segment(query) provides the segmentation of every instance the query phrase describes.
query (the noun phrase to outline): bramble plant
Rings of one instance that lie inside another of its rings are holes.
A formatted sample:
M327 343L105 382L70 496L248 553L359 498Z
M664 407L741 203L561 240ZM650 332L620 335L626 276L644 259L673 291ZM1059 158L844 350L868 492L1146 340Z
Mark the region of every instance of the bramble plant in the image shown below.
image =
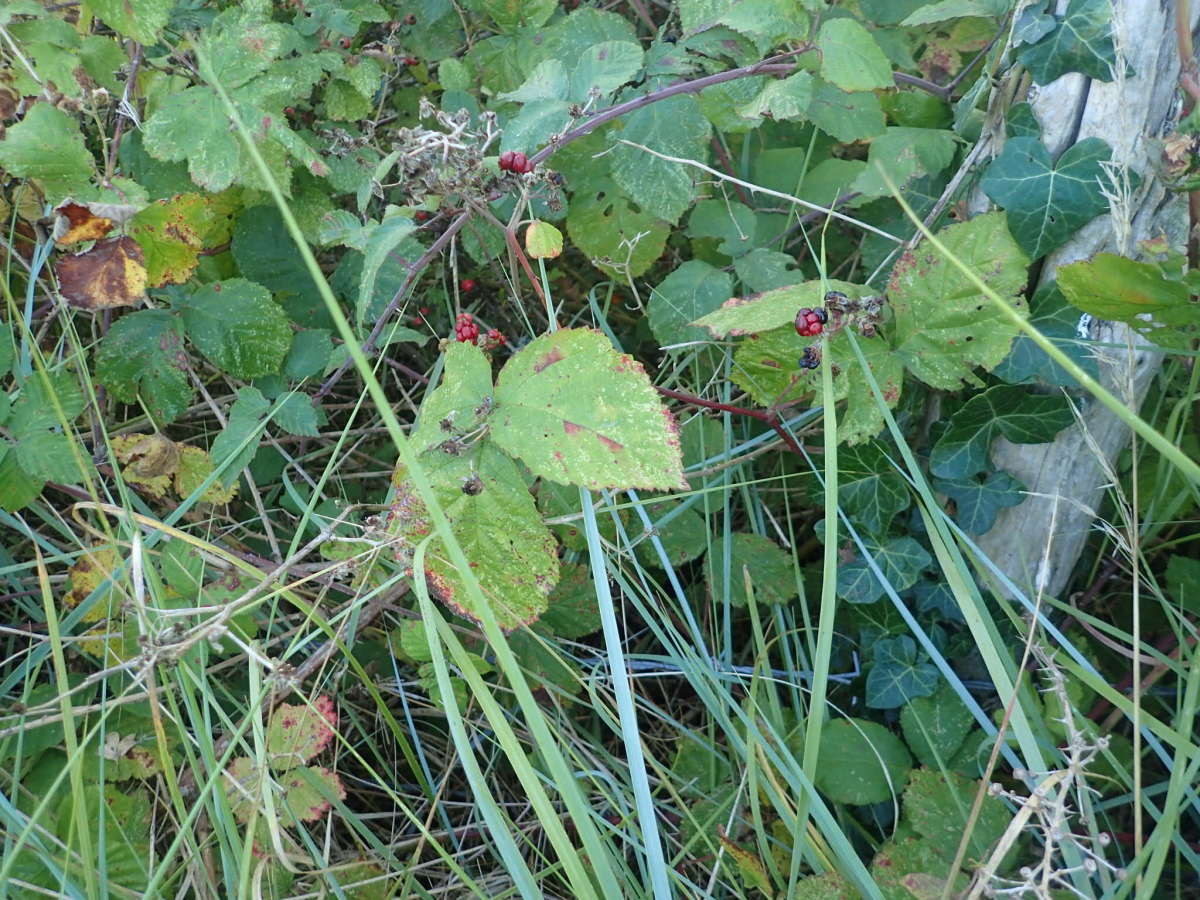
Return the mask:
M0 527L7 649L0 666L1 894L244 896L790 897L1185 896L1197 890L1195 795L1200 668L1193 625L1200 611L1198 386L1200 95L1187 0L1169 17L1152 0L677 0L604 5L593 0L98 0L82 4L10 0L0 11ZM1052 501L1048 537L1030 537L1031 503Z

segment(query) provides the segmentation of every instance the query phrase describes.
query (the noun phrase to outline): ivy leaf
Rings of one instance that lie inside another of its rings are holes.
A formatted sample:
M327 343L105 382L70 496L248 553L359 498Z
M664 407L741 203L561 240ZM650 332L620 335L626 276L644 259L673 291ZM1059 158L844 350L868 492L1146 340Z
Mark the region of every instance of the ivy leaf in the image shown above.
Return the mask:
M818 767L815 779L817 787L835 802L860 805L890 801L899 794L905 783L912 766L912 759L902 742L884 726L863 719L844 718L831 721L824 727L821 737L820 756L827 763Z
M271 405L257 388L247 387L239 390L235 401L229 412L226 426L213 441L210 450L211 460L216 468L225 467L218 480L223 487L227 488L234 484L242 470L251 462L258 448L266 417Z
M956 136L952 131L918 128L890 127L871 140L867 168L851 184L850 189L869 197L890 196L891 190L883 180L883 171L899 189L903 189L912 179L925 175L936 175L945 169L953 160L956 149Z
M793 556L768 538L748 533L735 533L730 535L729 591L728 598L731 604L737 607L744 607L748 599L744 572L748 569L756 603L764 606L782 604L797 596L796 577ZM724 597L725 538L714 541L705 561L705 575L710 594L720 602Z
M211 363L236 378L249 379L278 372L292 342L292 333L283 310L272 299L265 287L242 278L205 284L187 298L177 302L191 341Z
M1124 322L1148 339L1171 349L1185 350L1190 348L1200 321L1200 304L1194 300L1189 286L1180 280L1167 277L1159 266L1132 260L1109 253L1101 253L1089 260L1064 265L1056 272L1060 289L1073 306L1099 318Z
M872 137L883 132L885 128L885 118L878 97L872 92L849 93L821 79L815 79L812 99L808 107L808 117L816 126L839 142L848 143Z
M1080 313L1068 303L1055 281L1039 287L1030 302L1030 323L1094 379L1099 377L1097 361L1089 346L1079 337ZM1030 338L1022 334L1017 337L1009 354L992 373L1009 384L1035 383L1061 387L1075 387L1076 380Z
M1117 64L1112 36L1112 12L1109 0L1071 0L1063 19L1053 31L1034 43L1019 47L1016 57L1030 72L1037 84L1045 85L1070 72L1079 72L1102 82L1111 81L1113 69Z
M559 579L557 545L551 532L546 528L517 466L489 439L481 439L465 452L452 444L436 445L422 454L420 461L487 601L502 628L509 632L536 619L548 606L550 593ZM429 514L402 466L398 466L394 478L395 493L387 528L400 538L398 559L411 566L413 548L430 534ZM478 622L480 614L467 594L464 578L451 562L440 539L433 540L425 557L425 576L432 594L457 613Z
M497 379L492 427L494 440L506 451L522 460L536 475L561 483L576 484L592 488L687 488L682 473L678 429L669 411L662 405L641 365L627 356L617 353L604 335L590 329L563 329L536 339L508 360Z
M862 540L887 582L898 592L905 590L916 583L922 571L930 565L932 561L928 553L914 538L906 536L890 538L880 542L864 535ZM837 574L837 588L839 596L851 603L872 603L884 596L884 589L864 560L856 556L854 560L839 567Z
M876 441L838 450L838 498L845 512L856 524L872 535L882 535L888 528L894 516L908 508L912 500L907 482L888 459L885 448Z
M94 172L94 162L75 120L50 103L35 103L21 121L8 127L0 146L0 165L9 175L38 180L54 201L72 194L77 195L88 193Z
M618 277L636 277L644 274L663 252L670 229L668 224L655 216L638 210L631 201L622 196L616 184L608 179L602 179L585 191L579 190L572 196L567 218L568 233L574 245L605 273Z
M687 233L692 238L712 238L722 240L717 248L718 252L734 258L742 256L754 248L756 221L754 213L749 207L734 201L707 200L696 203L689 218Z
M619 143L612 151L611 173L622 191L645 211L674 224L690 206L696 193L692 170L688 167L656 157L635 146ZM627 117L622 130L612 132L618 138L673 157L700 160L706 157L706 146L711 134L711 126L703 115L695 98L687 95L678 95L635 111Z
M954 500L956 505L955 519L969 534L982 535L990 530L1000 509L1019 505L1024 499L1024 485L1007 472L990 472L985 479L981 474L960 479L933 479L934 488Z
M1031 259L1037 259L1061 246L1081 227L1110 208L1102 189L1110 181L1102 165L1112 159L1110 146L1099 138L1087 138L1071 146L1055 162L1039 139L1031 137L1018 137L1007 140L1002 152L990 165L981 183L983 191L1008 213L1008 223L1014 237Z
M96 354L95 378L107 388L114 399L131 405L140 401L160 426L176 420L192 402L193 391L186 373L188 358L184 348L184 329L181 320L169 311L156 309L139 311L119 318L102 339Z
M923 651L919 651L915 642L908 634L879 640L872 646L873 660L866 681L866 702L869 707L879 709L894 709L915 698L928 696L935 691L940 675Z
M936 769L949 766L951 760L961 747L974 722L972 714L948 683L944 683L932 695L912 698L904 707L900 714L900 722L906 743L921 764Z
M647 321L661 347L706 338L704 331L691 325L694 320L719 307L729 299L732 292L732 276L700 260L688 260L673 271L653 289L647 305Z
M1027 444L1046 443L1053 440L1056 434L1074 421L1070 404L1063 396L1031 394L1025 387L998 385L973 396L950 418L948 426L931 451L930 468L934 475L944 479L964 479L989 469L989 450L993 440L1001 434L1012 443Z
M913 250L904 254L896 264L887 290L895 316L895 350L910 372L932 387L956 391L964 381L974 382L973 368L993 369L1008 353L1018 329L948 260L924 241ZM1008 233L1003 214L990 213L944 229L937 235L949 252L972 269L985 283L1019 310L1025 311L1024 300L1019 296L1027 281L1027 258Z
M816 44L821 54L821 76L827 81L846 91L862 91L894 87L890 62L871 34L863 25L849 18L832 18L824 21L817 36Z
M115 31L144 45L151 46L157 43L159 32L166 26L171 12L175 4L170 0L95 0L88 6L92 13Z

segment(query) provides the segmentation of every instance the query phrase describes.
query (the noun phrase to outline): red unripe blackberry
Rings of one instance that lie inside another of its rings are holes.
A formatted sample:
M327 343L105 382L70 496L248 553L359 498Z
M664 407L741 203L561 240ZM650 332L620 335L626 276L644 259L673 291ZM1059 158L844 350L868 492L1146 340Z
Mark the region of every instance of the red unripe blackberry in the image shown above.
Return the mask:
M418 222L423 222L427 221L430 217L430 212L419 210L414 213L414 220Z
M468 278L463 278L460 283L460 289L465 293L469 293L475 290L477 284L475 280Z
M515 155L513 151L505 151L499 155L499 168L503 171L513 171L513 164Z
M456 317L455 330L455 339L460 342L476 344L479 334L479 329L470 313L461 313Z
M520 152L513 153L511 168L512 171L521 174L531 172L533 168L532 164L524 153Z
M340 46L344 49L348 49L351 45L351 41L349 37L341 37L338 42Z
M795 319L795 327L798 334L805 337L814 337L822 334L823 324L829 319L824 309L801 308L798 312Z

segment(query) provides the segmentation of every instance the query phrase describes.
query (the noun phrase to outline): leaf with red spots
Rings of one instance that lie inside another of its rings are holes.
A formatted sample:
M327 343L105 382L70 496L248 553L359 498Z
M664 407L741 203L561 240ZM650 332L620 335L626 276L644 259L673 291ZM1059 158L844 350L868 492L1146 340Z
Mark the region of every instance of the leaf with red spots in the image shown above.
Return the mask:
M142 250L135 240L126 237L98 241L90 251L59 260L56 269L61 293L73 307L96 310L135 305L145 297L146 272Z
M565 329L537 338L512 357L500 373L495 390L495 410L491 418L493 438L502 449L524 462L536 475L561 483L582 485L593 489L612 488L685 489L677 424L659 398L640 364L614 350L605 335L589 329Z
M326 748L332 739L337 722L337 715L329 696L317 697L312 706L282 704L275 709L271 716L266 735L267 748L274 768L281 770L289 769L309 760Z

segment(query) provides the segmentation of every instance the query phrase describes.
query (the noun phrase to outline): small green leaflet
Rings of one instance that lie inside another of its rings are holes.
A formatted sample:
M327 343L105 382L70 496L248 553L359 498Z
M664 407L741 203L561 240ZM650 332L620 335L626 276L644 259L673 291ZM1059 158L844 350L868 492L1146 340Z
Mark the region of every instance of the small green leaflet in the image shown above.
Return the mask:
M75 377L68 372L52 375L38 371L25 381L21 397L12 407L11 416L6 424L17 444L8 451L22 471L38 482L53 481L75 484L83 480L86 472L81 470L81 464L90 468L90 454L81 446L73 448L74 435L64 433L56 404L60 407L68 425L79 416L85 405L83 396Z
M1102 82L1111 81L1113 68L1117 65L1112 37L1112 10L1109 0L1071 0L1064 18L1053 31L1034 43L1019 47L1016 58L1029 70L1037 84L1044 85L1070 72L1079 72Z
M999 385L973 396L950 418L949 425L932 449L930 457L930 468L934 475L946 479L964 479L986 470L990 466L989 452L992 441L1001 435L1011 442L1025 444L1047 443L1075 420L1068 400L1061 396L1032 394L1024 387Z
M718 309L691 323L708 329L714 337L720 338L758 333L792 324L799 309L803 307L815 308L824 305L825 290L842 292L852 299L859 299L872 293L870 288L836 280L830 280L823 283L819 279L772 290L757 295L729 299Z
M977 818L971 819L973 798L978 794L980 785L952 772L945 775L933 769L920 768L913 772L911 781L903 796L903 807L906 817L916 831L940 848L957 848L967 832L968 820L972 824L967 839L967 859L987 859L1011 821L1011 816L1002 799L986 794ZM1012 850L1000 865L1001 872L1008 866L1020 847L1014 842Z
M894 86L890 62L868 30L856 21L846 18L829 18L824 21L817 36L816 44L821 54L821 77L847 91L864 91Z
M1019 505L1024 499L1024 485L1007 472L1000 471L987 474L986 478L981 474L959 479L933 479L933 488L955 500L956 510L954 518L967 533L978 535L984 534L992 528L1000 509Z
M647 304L647 318L654 336L663 347L688 341L703 341L708 337L704 331L691 325L694 320L719 307L729 299L732 292L732 279L730 275L701 260L688 260L672 272L654 288Z
M509 359L497 379L491 424L493 438L500 447L523 461L537 476L590 488L652 488L668 490L688 487L682 473L678 429L669 411L661 403L640 363L614 350L606 337L590 329L565 329L537 338Z
M284 312L264 287L241 277L203 285L189 297L178 302L190 340L210 362L234 377L248 379L278 372L292 342L292 333Z
M171 0L93 0L89 5L90 11L115 31L132 39L146 46L152 46L157 42L158 34L167 23L171 12L175 5Z
M847 143L873 137L883 132L885 128L885 119L879 99L874 93L865 91L849 93L821 79L815 79L812 99L808 107L808 118L819 128L840 142Z
M1110 146L1099 138L1087 138L1071 146L1055 162L1039 138L1018 136L1007 141L1001 154L990 165L981 183L984 192L1008 213L1008 223L1014 237L1031 259L1037 259L1060 247L1080 228L1110 208L1103 189L1111 182L1102 165L1112 159Z
M166 310L155 309L133 312L118 319L103 338L96 353L95 378L110 391L114 399L129 404L142 403L158 425L168 424L183 414L193 399L193 390L186 373L188 357L184 347L184 327L178 316Z
M895 351L909 371L930 386L946 390L958 390L964 381L972 383L976 366L990 371L1005 358L1019 329L983 295L963 273L924 240L914 251L906 252L894 266L888 292L895 318ZM968 266L996 292L1023 313L1026 305L1020 294L1026 284L1028 259L1009 234L1003 213L991 213L945 228L937 235L948 251Z
M235 482L243 469L251 462L258 448L266 417L271 405L257 388L247 387L239 390L236 400L230 409L226 426L213 442L209 451L215 468L226 466L218 477L219 484L227 488Z
M636 277L644 274L663 252L671 227L656 216L635 209L633 204L610 179L603 179L590 186L587 192L577 192L571 201L567 219L567 230L573 244L604 272L615 277Z
M911 180L924 175L937 175L953 161L956 147L956 137L953 132L926 128L890 127L871 141L867 167L850 186L850 190L859 192L868 198L890 196L891 191L880 172L886 172L888 178L902 190Z
M907 16L901 24L907 27L930 24L956 18L975 17L996 17L1006 14L1012 5L1010 0L941 0L923 7Z
M690 237L719 239L718 252L734 258L739 257L753 250L756 222L754 212L748 207L735 201L715 200L703 200L696 204L689 217L687 233Z
M865 684L867 706L876 709L894 709L915 698L928 696L934 692L940 676L936 667L928 659L927 655L918 649L915 641L908 634L895 637L877 640L871 647L872 660Z
M810 73L801 71L784 79L769 80L755 98L751 101L737 106L736 111L738 115L747 119L758 120L767 115L774 120L800 119L806 112L813 96L813 77Z
M1067 299L1074 307L1099 318L1124 322L1147 338L1163 346L1179 350L1190 348L1200 321L1200 304L1193 299L1193 289L1179 277L1168 277L1163 268L1151 263L1139 262L1108 253L1102 253L1087 261L1082 261L1063 266L1057 271L1058 285Z
M831 721L824 727L821 737L820 758L824 762L818 766L815 778L817 787L833 801L858 805L891 801L901 793L912 766L912 759L900 739L882 725L862 719L844 718Z

